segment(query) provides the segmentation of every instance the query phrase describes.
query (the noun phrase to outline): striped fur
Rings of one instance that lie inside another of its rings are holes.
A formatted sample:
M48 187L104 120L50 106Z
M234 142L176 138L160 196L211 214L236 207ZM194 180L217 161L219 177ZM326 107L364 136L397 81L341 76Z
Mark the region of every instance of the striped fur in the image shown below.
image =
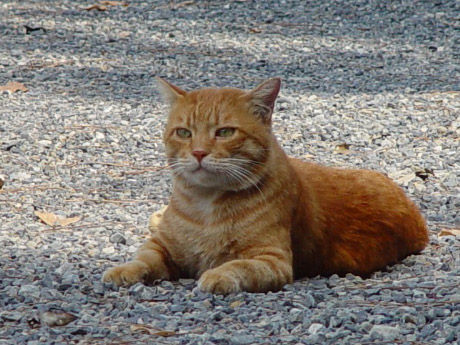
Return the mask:
M237 89L204 89L186 92L160 79L164 96L171 104L170 116L164 134L167 155L174 175L174 187L170 202L152 236L140 249L135 260L107 271L103 279L121 285L157 279L197 278L199 286L204 291L225 294L242 290L256 292L278 290L295 278L308 276L352 273L365 276L424 248L428 240L427 230L423 219L416 207L393 182L379 173L363 170L351 170L328 168L287 157L278 144L271 130L271 115L280 84L277 78L269 80L250 92ZM231 136L223 138L215 135L220 128L235 128ZM178 127L191 131L191 138L178 137ZM192 153L197 150L207 154L200 162Z

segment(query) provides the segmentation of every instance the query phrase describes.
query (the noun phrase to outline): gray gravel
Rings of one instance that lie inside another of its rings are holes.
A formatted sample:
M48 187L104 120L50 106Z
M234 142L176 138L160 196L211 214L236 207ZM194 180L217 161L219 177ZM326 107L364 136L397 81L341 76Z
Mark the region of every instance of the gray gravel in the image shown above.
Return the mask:
M5 182L0 192L0 344L355 344L458 344L460 340L460 252L459 237L438 235L441 229L460 228L459 171L460 104L458 0L431 1L309 1L306 7L303 1L129 1L129 6L108 6L107 11L85 11L94 1L2 1L0 5L0 86L12 80L26 84L29 92L0 93L0 179ZM102 285L100 278L105 268L129 259L145 238L149 214L167 203L171 183L164 159L161 135L166 113L155 88L154 75L163 76L185 88L216 85L250 88L267 77L282 76L283 86L275 117L275 132L287 153L329 165L370 168L386 173L402 185L427 218L431 233L431 245L423 252L365 280L352 275L300 280L279 292L264 294L241 293L224 297L200 293L195 281L159 282L153 286L137 284L128 289ZM62 217L83 217L69 226L41 224L34 211L50 212ZM25 26L45 28L26 33Z

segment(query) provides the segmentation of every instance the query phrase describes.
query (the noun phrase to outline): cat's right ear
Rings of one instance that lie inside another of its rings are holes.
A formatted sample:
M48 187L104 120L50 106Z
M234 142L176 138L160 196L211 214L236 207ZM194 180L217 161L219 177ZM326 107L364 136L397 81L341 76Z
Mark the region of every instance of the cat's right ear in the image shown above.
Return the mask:
M158 87L161 94L165 101L170 105L174 104L178 99L183 97L186 93L187 92L169 82L159 77L156 77L158 83Z

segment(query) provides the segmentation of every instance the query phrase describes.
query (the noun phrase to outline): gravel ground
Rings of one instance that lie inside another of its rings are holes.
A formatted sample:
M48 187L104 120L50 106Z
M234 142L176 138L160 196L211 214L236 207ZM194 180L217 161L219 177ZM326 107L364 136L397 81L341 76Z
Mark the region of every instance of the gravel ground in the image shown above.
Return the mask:
M459 229L459 144L460 128L459 27L460 5L456 0L432 1L327 0L301 1L129 1L129 6L107 6L107 11L84 10L95 1L3 0L0 5L0 86L12 81L24 83L29 92L0 93L0 178L5 181L0 194L0 344L372 344L460 344L460 254L459 236L441 236L441 229ZM284 80L274 119L276 135L289 154L330 165L367 168L381 171L394 178L420 207L430 226L431 243L425 251L365 280L352 275L300 280L279 292L264 294L241 293L224 297L200 293L195 281L161 282L153 286L136 285L128 289L102 285L101 274L108 267L129 259L146 236L149 214L167 203L171 182L164 160L161 133L166 116L155 87L154 75L160 75L187 89L212 85L251 88L266 77L279 76ZM49 226L39 221L34 211L53 213L63 218L82 217L71 224ZM25 25L46 30L26 30Z

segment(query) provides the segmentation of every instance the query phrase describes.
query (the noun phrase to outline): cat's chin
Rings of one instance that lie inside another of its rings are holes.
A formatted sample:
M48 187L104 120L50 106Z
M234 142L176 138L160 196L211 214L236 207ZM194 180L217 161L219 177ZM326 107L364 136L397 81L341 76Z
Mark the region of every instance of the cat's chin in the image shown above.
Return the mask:
M196 169L185 173L183 177L188 184L193 186L207 188L214 188L218 186L221 182L218 176L214 173L202 167Z
M185 173L181 176L183 181L188 185L192 187L206 189L212 189L218 191L236 191L242 189L238 183L232 183L225 178L220 173L211 171L205 168L201 168Z
M200 166L198 167L191 172L193 174L207 174L205 173L209 174L214 172L210 171L206 168L202 166Z

